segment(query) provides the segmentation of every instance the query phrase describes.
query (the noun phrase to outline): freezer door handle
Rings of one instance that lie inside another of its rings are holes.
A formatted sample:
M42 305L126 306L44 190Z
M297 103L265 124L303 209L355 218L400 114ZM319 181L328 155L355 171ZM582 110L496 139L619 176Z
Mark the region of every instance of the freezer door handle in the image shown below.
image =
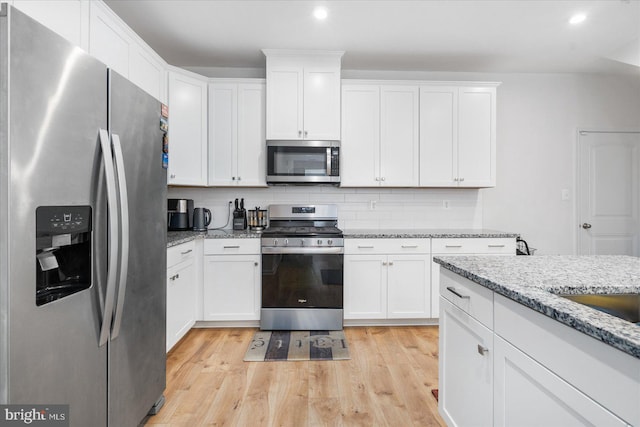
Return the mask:
M120 139L117 134L112 134L112 145L115 159L117 183L118 185L120 213L120 262L117 298L114 319L111 334L111 340L115 339L119 334L123 313L123 308L126 292L128 271L129 249L129 215L126 176Z
M99 346L106 344L109 339L111 327L116 287L116 277L118 261L118 248L119 218L118 212L117 189L110 139L107 131L103 129L99 129L99 135L100 143L104 166L107 194L108 214L108 263L106 293L102 318L102 323L100 327Z

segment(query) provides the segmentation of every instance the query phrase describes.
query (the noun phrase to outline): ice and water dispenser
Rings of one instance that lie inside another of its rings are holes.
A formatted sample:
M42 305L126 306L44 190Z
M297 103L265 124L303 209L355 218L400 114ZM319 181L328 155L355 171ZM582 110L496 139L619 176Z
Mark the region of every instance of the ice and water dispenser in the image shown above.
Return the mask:
M91 206L41 206L36 209L36 305L41 306L83 290L90 287L92 275Z

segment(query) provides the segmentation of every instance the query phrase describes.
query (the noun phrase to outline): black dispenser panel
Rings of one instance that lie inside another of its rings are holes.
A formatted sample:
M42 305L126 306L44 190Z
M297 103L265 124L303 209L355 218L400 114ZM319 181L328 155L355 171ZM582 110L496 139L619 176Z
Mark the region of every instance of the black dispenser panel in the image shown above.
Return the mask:
M90 206L41 206L36 209L36 287L35 298L37 306L44 305L91 287L92 261L92 252L91 237L92 225L91 220L92 212Z

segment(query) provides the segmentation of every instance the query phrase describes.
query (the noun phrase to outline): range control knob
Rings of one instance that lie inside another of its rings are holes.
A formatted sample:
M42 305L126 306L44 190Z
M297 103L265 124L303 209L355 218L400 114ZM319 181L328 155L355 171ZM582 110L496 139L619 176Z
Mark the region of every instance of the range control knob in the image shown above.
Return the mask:
M278 239L273 239L273 246L277 246L278 244Z
M289 239L285 239L284 241L284 245L287 246L288 246L289 241L287 240Z
M327 242L327 243L330 247L333 243L333 242L330 238Z
M320 246L322 245L322 240L320 239L317 240L317 245Z
M300 246L304 246L305 241L303 240L305 239L300 239Z

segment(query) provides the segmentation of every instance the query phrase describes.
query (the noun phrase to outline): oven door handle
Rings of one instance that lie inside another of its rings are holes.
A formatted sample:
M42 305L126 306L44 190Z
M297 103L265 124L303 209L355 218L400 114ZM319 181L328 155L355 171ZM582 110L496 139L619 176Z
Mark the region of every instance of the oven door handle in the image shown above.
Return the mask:
M344 254L344 247L262 247L262 254L308 254L312 255L321 254Z

